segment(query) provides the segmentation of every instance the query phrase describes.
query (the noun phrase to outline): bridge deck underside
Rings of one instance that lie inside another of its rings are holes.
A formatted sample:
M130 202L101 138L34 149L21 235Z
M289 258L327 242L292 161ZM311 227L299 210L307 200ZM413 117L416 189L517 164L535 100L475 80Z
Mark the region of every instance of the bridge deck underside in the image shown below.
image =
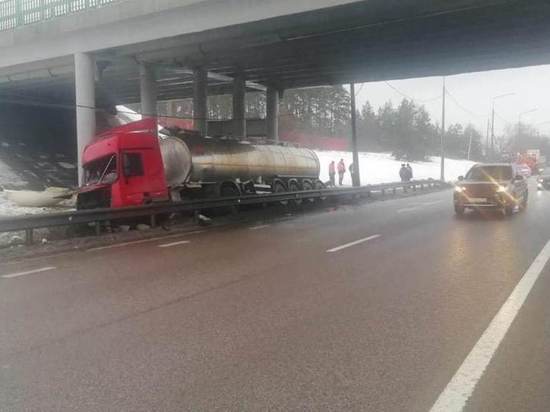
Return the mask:
M241 70L248 80L262 84L272 84L283 89L300 87L440 75L550 63L550 4L544 1L479 1L469 0L440 2L422 1L384 1L372 0L300 15L294 15L243 25L95 52L101 69L98 84L100 99L118 103L139 102L139 73L137 62L144 61L156 64L160 101L192 96L193 80L188 68L203 66L213 73L230 76ZM72 59L65 58L55 62L46 70L0 77L0 99L51 101L73 104L74 94ZM209 94L231 93L232 82L210 78Z

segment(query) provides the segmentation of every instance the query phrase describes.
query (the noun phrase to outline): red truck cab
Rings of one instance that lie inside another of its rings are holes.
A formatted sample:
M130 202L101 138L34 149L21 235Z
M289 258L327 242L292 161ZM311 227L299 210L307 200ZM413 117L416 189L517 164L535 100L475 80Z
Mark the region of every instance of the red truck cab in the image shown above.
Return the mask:
M109 130L97 136L85 149L82 155L82 161L84 172L84 181L78 195L77 209L105 208L116 208L126 206L136 206L158 201L166 201L170 198L164 173L163 163L157 135L157 123L155 119L145 119L140 121L117 127Z

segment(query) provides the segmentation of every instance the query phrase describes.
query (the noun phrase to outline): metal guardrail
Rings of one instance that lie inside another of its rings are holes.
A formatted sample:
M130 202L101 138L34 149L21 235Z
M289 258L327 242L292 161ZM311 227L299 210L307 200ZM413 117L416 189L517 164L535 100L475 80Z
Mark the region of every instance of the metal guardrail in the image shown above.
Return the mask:
M439 187L445 185L440 180L419 180L405 183L404 182L363 186L356 188L340 188L255 195L166 203L162 203L133 207L114 209L95 209L37 215L29 215L6 218L0 218L0 232L6 232L25 231L26 244L31 244L33 240L33 229L61 226L80 225L94 223L99 235L101 222L142 217L149 217L151 226L156 226L156 219L157 215L184 212L195 212L206 209L224 208L245 205L251 205L321 199L336 198L352 198L369 197L374 193L379 193L383 196L388 193L395 195L398 190L409 190L413 191L431 187Z
M21 26L48 20L53 18L107 5L120 0L0 0L0 31L12 29Z

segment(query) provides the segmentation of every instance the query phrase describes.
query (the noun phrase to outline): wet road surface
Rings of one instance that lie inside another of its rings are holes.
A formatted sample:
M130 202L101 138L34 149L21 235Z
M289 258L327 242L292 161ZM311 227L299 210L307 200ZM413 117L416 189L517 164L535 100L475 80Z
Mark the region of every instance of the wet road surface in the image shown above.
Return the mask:
M533 411L550 410L550 303L550 270L544 249L550 238L550 192L531 191L529 209L506 218L497 213L469 214L463 218L454 217L450 191L308 214L277 222L260 222L235 228L213 228L184 235L18 262L0 262L0 410L142 411L167 410L305 410L429 411L439 401L457 410ZM510 322L500 343L490 328L497 313ZM527 298L513 311L500 311L508 301L523 292ZM482 357L464 374L470 352L482 349ZM530 277L532 284L526 286L519 281Z

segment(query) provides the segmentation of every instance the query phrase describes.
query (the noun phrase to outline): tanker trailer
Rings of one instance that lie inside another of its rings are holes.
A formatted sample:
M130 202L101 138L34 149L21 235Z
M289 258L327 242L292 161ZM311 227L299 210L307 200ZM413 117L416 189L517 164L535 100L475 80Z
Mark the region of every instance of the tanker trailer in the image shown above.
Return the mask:
M260 191L281 192L288 191L309 190L323 186L318 179L320 167L317 155L309 149L275 145L252 144L230 139L205 138L193 135L180 134L176 136L160 136L159 140L167 183L170 188L184 188L182 195L200 189L201 195L214 196L235 196L241 194L252 194Z
M252 144L230 139L204 138L192 133L156 134L156 126L147 119L112 129L100 135L85 149L83 154L84 184L80 189L77 204L80 209L100 207L121 207L188 198L208 198L265 192L278 192L308 190L324 187L318 178L320 167L319 160L315 153L308 149L275 145Z

